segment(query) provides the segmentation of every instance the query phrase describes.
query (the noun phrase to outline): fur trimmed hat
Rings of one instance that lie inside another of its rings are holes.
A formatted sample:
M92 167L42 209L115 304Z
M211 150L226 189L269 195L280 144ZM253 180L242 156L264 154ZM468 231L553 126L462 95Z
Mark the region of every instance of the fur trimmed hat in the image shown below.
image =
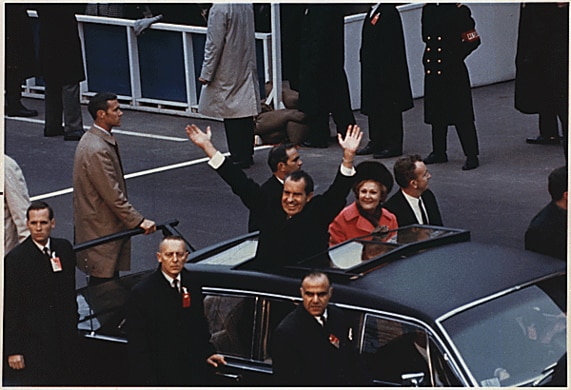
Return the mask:
M385 186L387 189L387 193L390 193L393 187L394 182L393 177L389 170L382 163L375 161L365 161L360 163L356 167L356 185L361 182L365 180L370 180L378 182Z

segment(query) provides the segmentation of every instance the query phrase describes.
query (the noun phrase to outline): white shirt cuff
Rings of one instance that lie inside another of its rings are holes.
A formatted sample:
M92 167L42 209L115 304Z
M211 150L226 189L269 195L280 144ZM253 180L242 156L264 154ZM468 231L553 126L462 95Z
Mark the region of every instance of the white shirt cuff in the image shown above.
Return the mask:
M350 168L352 169L347 168L343 165L341 165L341 174L345 176L354 176L356 173L356 171L354 167Z
M217 169L224 163L225 159L224 155L219 151L217 151L214 156L210 159L208 163L213 169Z

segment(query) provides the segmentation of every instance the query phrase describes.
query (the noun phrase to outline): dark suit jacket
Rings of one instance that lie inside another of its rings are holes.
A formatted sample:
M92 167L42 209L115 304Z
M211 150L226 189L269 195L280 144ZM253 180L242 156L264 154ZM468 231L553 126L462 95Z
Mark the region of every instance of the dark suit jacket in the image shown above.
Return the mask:
M278 209L267 205L258 200L262 198L261 187L255 182L247 177L243 171L230 164L227 159L217 170L219 174L232 188L233 192L239 196L245 205L262 217L255 264L271 267L294 263L324 251L328 248L329 235L328 226L345 205L347 196L354 181L354 177L344 176L338 171L334 181L328 189L322 194L314 196L311 201L307 203L303 211L289 219L282 208Z
M215 352L210 340L208 325L203 313L202 297L198 286L192 283L190 274L187 270L182 271L181 285L186 287L191 295L191 307L183 308L181 296L166 280L159 267L155 272L135 286L130 295L126 308L126 319L130 369L132 386L188 386L204 384L204 374L209 367L205 360Z
M30 236L5 256L4 304L4 375L13 375L20 385L73 385L77 372L76 363L77 323L78 317L75 287L75 256L72 246L66 239L51 238L50 249L60 258L62 271L54 272L47 256L41 252ZM16 372L7 366L7 356L24 354L26 369Z
M38 11L39 23L39 53L41 74L47 82L61 85L77 83L85 79L81 43L78 30L78 26L75 14L83 14L86 6L79 4L36 4L34 8Z
M568 98L569 16L569 6L559 7L557 3L523 3L520 7L516 62L515 97L514 102L515 108L523 113L529 114L554 111L557 103L563 101L566 107Z
M398 226L401 227L409 225L422 223L416 219L414 212L405 198L401 190L399 190L387 201L382 205L391 212L396 215L398 222ZM421 198L426 210L430 225L443 226L443 224L439 208L435 196L431 190L427 189L421 196Z
M355 348L356 342L349 339L351 325L345 319L342 312L336 308L329 305L327 323L323 328L301 304L282 321L272 335L271 344L271 351L273 371L276 384L291 386L338 386L362 384L357 367L358 356ZM338 349L330 340L338 338Z
M302 13L299 26L300 32L298 45L299 51L299 110L310 116L333 114L338 129L345 131L348 124L355 122L351 109L347 77L344 68L344 10L342 4L318 4L308 3L301 9Z
M283 184L277 179L275 175L272 175L268 180L261 185L260 192L261 198L257 201L265 205L264 208L272 208L274 213L278 213L282 208L281 203L281 199L283 191ZM250 208L250 212L248 224L248 231L252 232L260 230L261 220L264 218L259 213L258 209L254 208Z
M532 220L525 234L525 248L529 250L557 258L566 261L567 257L567 211L560 208L554 202L550 202L547 206L542 209Z
M367 115L381 110L382 112L399 113L413 107L413 103L401 18L395 4L388 4L382 3L374 13L372 19L368 13L363 23L362 34L362 42L360 50L361 74L361 112Z

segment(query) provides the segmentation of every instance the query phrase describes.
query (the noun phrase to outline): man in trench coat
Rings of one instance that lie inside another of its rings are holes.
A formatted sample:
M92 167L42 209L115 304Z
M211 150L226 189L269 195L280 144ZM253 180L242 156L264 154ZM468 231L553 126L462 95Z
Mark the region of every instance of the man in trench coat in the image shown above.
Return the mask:
M256 64L254 14L252 4L216 3L210 8L203 64L199 81L203 84L198 109L201 114L213 117L223 118L227 142L232 162L240 168L247 168L253 164L254 118L261 112L260 95Z
M117 142L111 132L113 127L121 125L122 112L116 95L108 93L99 93L90 100L88 109L95 123L81 139L76 149L73 173L73 187L74 227L75 243L79 243L133 228L140 227L147 234L156 231L155 222L147 219L131 205L128 199L125 179ZM119 271L130 270L130 239L120 239L77 252L77 267L90 276L89 283L94 285L119 276Z

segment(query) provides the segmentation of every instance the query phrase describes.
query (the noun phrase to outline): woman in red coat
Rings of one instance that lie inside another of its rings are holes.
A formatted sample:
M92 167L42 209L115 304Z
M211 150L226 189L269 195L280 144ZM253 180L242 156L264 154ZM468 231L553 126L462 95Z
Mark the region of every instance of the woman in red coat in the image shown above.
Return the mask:
M341 211L329 226L330 247L350 239L370 234L374 230L378 228L392 230L398 228L397 217L381 206L393 187L393 177L386 167L382 163L375 161L364 161L357 166L357 177L353 190L356 200Z

